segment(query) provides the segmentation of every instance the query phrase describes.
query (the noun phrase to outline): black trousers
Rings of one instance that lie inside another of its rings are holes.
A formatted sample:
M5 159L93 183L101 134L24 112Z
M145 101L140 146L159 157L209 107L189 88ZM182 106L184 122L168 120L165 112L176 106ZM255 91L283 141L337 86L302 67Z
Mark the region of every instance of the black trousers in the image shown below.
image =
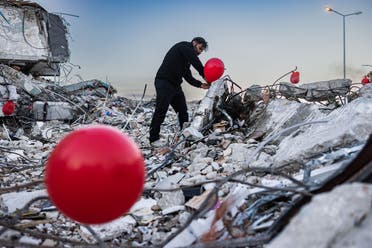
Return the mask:
M164 120L170 104L178 115L179 124L182 129L183 124L188 121L187 105L186 104L185 96L180 86L178 87L166 80L158 79L155 80L156 96L156 105L150 127L150 138L149 136L150 143L159 139L160 127Z

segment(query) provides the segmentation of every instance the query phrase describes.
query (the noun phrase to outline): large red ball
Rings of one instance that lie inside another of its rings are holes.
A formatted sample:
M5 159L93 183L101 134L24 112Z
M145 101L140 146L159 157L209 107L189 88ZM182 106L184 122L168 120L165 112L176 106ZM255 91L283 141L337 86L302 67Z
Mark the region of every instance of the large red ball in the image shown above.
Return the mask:
M52 152L46 165L45 180L47 191L52 202L63 214L72 219L85 224L101 224L115 219L126 213L138 199L142 193L145 177L144 159L135 142L115 128L101 125L96 125L75 130L62 139Z
M216 58L210 58L206 63L204 67L204 74L205 78L208 83L211 83L217 80L223 75L224 71L224 64L220 59Z

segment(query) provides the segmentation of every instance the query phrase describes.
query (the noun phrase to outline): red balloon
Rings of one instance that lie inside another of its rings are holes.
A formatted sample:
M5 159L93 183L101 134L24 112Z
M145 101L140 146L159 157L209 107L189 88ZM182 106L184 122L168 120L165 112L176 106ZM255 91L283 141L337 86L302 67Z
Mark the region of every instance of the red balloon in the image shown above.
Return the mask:
M297 84L300 80L300 73L297 71L293 71L290 78L290 82L293 84Z
M6 115L10 115L14 113L15 109L15 105L13 101L11 100L7 100L3 106L2 109L3 114Z
M85 224L101 224L115 219L127 212L140 196L144 187L145 173L144 160L141 152L133 140L113 127L96 125L75 130L62 139L52 152L46 165L45 182L49 196L54 205L64 214L72 219Z
M208 83L211 83L217 80L223 75L224 71L224 64L220 59L216 58L210 58L206 63L204 67L204 74L205 78Z
M370 81L367 76L364 76L364 77L361 81L362 84L364 85L370 83Z

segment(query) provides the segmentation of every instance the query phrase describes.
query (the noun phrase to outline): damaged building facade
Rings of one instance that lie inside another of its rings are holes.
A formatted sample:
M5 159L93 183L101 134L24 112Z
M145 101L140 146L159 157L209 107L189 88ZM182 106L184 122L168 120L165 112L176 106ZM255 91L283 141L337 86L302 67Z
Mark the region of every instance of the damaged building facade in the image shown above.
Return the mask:
M161 135L167 142L167 148L153 149L148 142L148 132L155 104L153 100L129 99L115 95L116 91L109 83L98 80L90 80L72 84L61 84L38 76L58 76L60 63L66 63L69 56L64 22L59 16L48 13L37 4L20 1L0 2L2 30L1 43L6 49L2 50L0 68L0 93L2 106L0 133L0 245L6 247L249 247L370 247L372 222L372 84L359 85L348 79L337 79L293 85L283 79L270 85L253 85L244 89L228 75L214 82L201 101L189 103L191 120L182 131L178 130L176 113L172 112L166 117ZM66 134L82 126L91 124L103 124L112 126L127 134L137 143L143 154L146 166L146 181L143 193L128 213L107 224L86 226L69 219L60 213L49 199L43 181L45 164L51 151Z
M59 64L69 61L69 52L67 38L67 29L63 20L59 15L53 14L48 12L39 5L35 3L19 1L13 1L0 1L1 34L0 39L1 48L0 57L0 63L19 68L23 73L35 76L53 76L60 75L60 71Z
M0 56L0 78L1 82L0 89L0 107L6 109L5 114L2 110L0 116L8 115L12 115L18 106L19 95L17 93L17 88L22 89L32 96L36 97L41 92L37 84L41 83L34 77L45 76L60 76L60 63L64 63L68 61L69 57L69 52L67 38L67 29L63 20L60 16L48 12L36 3L17 1L0 1L0 18L1 28L0 43L1 47Z

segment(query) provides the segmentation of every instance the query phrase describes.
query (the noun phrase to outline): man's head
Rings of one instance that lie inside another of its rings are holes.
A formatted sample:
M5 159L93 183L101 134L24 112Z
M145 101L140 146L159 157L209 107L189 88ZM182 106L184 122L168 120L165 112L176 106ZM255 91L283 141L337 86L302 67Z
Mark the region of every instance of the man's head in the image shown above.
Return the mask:
M208 44L205 40L204 38L200 37L196 37L191 41L194 48L197 54L198 55L199 55L205 50L208 48Z

